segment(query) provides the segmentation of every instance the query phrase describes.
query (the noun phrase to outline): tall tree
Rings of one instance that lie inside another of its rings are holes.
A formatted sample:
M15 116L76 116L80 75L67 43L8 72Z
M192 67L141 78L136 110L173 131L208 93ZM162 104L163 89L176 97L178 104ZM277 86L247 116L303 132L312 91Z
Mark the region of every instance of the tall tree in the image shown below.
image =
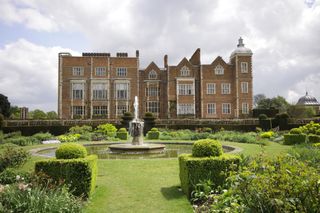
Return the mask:
M7 97L5 95L1 94L0 95L0 114L4 115L3 116L8 118L10 115L10 102L9 102Z
M278 97L270 98L262 98L259 100L258 100L256 108L263 109L268 109L273 108L277 109L281 112L285 112L289 109L288 108L290 105L286 100L285 98L281 96L276 96Z
M266 96L263 94L257 94L255 95L254 96L254 101L253 99L254 103L254 107L257 107L258 106L258 102L264 99L266 99Z
M29 112L29 117L36 120L45 120L47 117L46 113L43 111L39 109L36 109L36 110Z
M47 112L47 119L51 119L51 120L59 118L58 117L58 116L56 112L54 111L51 111Z

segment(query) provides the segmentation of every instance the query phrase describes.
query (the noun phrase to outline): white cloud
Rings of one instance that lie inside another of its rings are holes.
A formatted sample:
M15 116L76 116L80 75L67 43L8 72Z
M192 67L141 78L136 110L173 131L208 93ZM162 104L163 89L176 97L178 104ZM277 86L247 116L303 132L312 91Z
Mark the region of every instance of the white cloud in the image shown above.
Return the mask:
M132 56L136 49L140 49L142 68L154 60L159 66L163 65L163 54L169 54L169 63L173 64L177 63L184 57L189 58L198 46L202 49L202 63L210 63L220 54L227 62L230 54L235 47L239 36L243 36L247 46L253 50L254 80L254 94L263 93L270 97L281 95L286 97L291 102L295 102L296 98L305 94L306 85L310 93L320 99L320 93L318 87L320 80L317 75L320 69L320 1L316 0L315 4L310 8L301 0L263 1L249 0L237 1L187 0L155 1L139 0L134 1L126 0L93 0L89 2L85 0L60 0L54 1L32 0L0 0L1 4L0 10L2 22L11 24L18 23L36 31L57 32L68 32L79 33L88 40L90 49L83 51L100 51L113 53L127 50ZM56 55L51 63L57 69ZM309 83L310 79L316 83ZM19 65L13 64L13 68Z
M49 111L52 110L56 110L57 104L57 66L58 54L59 52L68 51L77 54L77 53L70 50L59 47L46 47L37 45L23 39L21 39L13 43L8 44L2 49L0 49L0 65L1 69L0 82L0 90L2 94L8 96L9 100L13 105L26 106L32 109L38 108Z

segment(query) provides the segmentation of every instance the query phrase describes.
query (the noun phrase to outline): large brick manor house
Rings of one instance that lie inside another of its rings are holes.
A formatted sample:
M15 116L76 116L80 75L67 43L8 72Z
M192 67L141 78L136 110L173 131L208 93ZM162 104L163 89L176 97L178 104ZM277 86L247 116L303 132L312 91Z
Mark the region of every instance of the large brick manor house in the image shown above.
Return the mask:
M201 64L200 49L197 49L190 59L184 58L176 65L168 65L168 55L164 55L164 66L160 67L152 61L144 70L139 68L139 50L134 57L129 57L127 53L117 53L116 57L106 53L84 53L80 56L73 56L69 53L59 53L58 112L60 119L73 119L77 118L90 119L102 118L117 119L125 112L133 112L133 103L135 95L139 97L139 114L143 115L147 112L151 112L159 118L167 119L174 118L243 118L248 117L252 108L253 93L252 88L252 51L245 46L241 37L237 46L230 56L230 61L226 62L219 56L213 60L211 64Z

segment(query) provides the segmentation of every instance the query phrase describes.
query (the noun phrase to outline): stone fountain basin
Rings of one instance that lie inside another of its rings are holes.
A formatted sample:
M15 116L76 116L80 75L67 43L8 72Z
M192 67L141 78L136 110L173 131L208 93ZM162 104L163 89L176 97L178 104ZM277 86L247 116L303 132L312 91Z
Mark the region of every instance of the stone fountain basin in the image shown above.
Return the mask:
M146 153L148 154L153 153L160 153L164 151L165 145L163 144L144 144L140 145L126 144L115 144L109 146L110 151L114 153L124 153L129 154Z

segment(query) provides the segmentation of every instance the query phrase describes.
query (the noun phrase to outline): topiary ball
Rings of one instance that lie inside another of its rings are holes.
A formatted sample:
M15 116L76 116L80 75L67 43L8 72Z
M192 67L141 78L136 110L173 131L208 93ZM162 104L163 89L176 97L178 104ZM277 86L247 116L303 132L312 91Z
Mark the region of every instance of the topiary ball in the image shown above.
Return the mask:
M298 128L294 128L290 130L290 134L302 134L302 130Z
M70 159L79 158L83 158L87 156L87 152L86 148L82 145L75 143L65 143L61 145L60 145L57 150L56 149L55 155L57 159Z
M193 156L196 157L206 157L215 156L219 156L223 154L223 151L222 146L220 142L212 139L203 139L197 141L193 144L192 153Z

